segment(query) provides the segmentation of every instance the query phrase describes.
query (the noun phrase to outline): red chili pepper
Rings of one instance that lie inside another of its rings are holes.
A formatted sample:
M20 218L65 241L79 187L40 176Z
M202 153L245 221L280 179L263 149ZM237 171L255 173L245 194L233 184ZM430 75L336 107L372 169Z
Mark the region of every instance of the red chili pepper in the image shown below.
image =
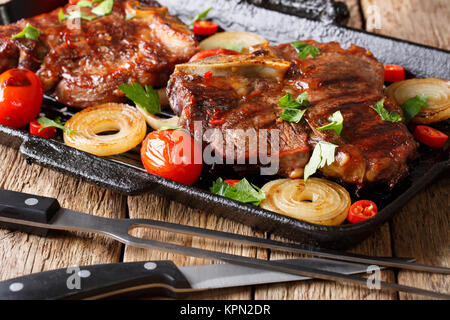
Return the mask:
M241 181L239 180L225 180L224 182L230 185L230 186L234 186Z
M350 207L347 219L350 223L358 223L369 219L376 215L378 211L375 203L371 201L367 200L361 200L356 202Z
M55 137L57 133L57 129L54 127L50 127L42 129L42 124L41 124L36 120L34 120L29 123L30 128L30 133L44 138L53 138Z
M240 55L241 53L237 51L230 50L224 49L207 49L209 50L204 50L199 52L193 56L190 60L190 62L191 62L207 58L208 57L214 56L222 54L229 55Z
M210 79L214 76L213 75L211 71L209 71L204 74L204 78L209 79Z
M219 26L217 24L207 20L196 20L198 21L194 22L193 29L194 34L198 36L207 36L215 34L218 30Z
M397 82L405 80L405 72L404 68L398 65L386 65L384 66L385 72L385 81L390 82Z
M419 125L415 128L414 133L414 135L415 139L425 145L438 148L443 147L448 139L447 135L435 129L428 126L420 125Z

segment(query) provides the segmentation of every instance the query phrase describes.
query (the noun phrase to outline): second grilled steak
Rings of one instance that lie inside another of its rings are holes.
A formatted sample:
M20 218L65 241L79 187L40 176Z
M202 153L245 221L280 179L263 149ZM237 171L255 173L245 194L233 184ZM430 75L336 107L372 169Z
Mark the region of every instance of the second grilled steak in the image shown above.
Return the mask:
M219 129L235 149L242 148L242 141L249 138L233 131L231 135L226 132L230 129L254 130L256 137L261 129L280 129L279 165L279 174L292 177L302 176L304 168L309 159L312 150L319 141L326 141L338 145L334 164L321 169L325 175L360 186L368 183L381 182L392 187L409 172L407 163L416 153L416 143L404 124L385 121L370 107L384 98L386 110L401 112L399 108L383 96L384 68L365 48L354 46L344 50L338 43L321 44L314 41L304 41L319 48L321 54L314 58L297 59L298 51L290 44L260 48L248 56L220 56L178 66L169 83L168 94L173 108L181 117L180 124L192 131L194 120L201 121L203 129L212 128ZM279 118L283 111L279 106L279 99L289 92L294 98L307 91L311 104L300 124L283 121ZM328 117L339 110L344 118L344 128L340 136L332 131L318 131L317 128L329 123ZM223 152L224 140L219 142L209 139L213 149L227 158L227 154ZM244 144L246 160L256 152ZM266 145L271 143L267 138Z

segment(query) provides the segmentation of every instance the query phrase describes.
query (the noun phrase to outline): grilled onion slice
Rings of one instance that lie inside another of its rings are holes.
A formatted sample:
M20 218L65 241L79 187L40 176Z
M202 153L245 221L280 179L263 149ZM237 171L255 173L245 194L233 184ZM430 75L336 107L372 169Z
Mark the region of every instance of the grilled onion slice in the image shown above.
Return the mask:
M147 111L142 108L138 106L137 107L138 109L141 113L145 119L145 120L150 127L155 130L159 130L164 127L178 127L179 117L175 116L174 117L165 119L153 114L148 113Z
M304 179L283 179L270 182L262 188L266 195L266 199L260 205L262 208L297 219L316 224L332 226L339 225L346 219L351 203L351 199L349 194L344 188L337 184L327 180L315 178L309 178L305 184Z
M254 33L248 32L221 32L209 37L201 42L200 45L201 50L213 49L217 49L219 48L235 50L236 47L239 47L240 51L245 54L248 54L252 46L268 43L268 41L262 37Z
M74 115L65 125L68 128L75 131L69 135L64 133L64 141L68 146L99 156L109 156L124 153L134 148L142 142L145 137L147 128L146 123L143 117L137 109L125 104L108 103L98 106L87 108ZM114 133L106 134L110 132Z
M418 95L423 94L428 97L427 102L428 106L424 106L418 114L411 120L413 123L426 124L442 121L446 120L450 118L450 81L434 78L429 78L425 79L412 79L394 83L386 89L386 95L395 101L398 105L402 105L405 101Z

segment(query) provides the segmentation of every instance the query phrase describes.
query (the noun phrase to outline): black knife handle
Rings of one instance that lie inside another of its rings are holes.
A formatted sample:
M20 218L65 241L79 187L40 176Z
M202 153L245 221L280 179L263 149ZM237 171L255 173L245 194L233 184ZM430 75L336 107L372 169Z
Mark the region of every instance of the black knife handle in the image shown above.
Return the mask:
M109 264L81 267L76 267L44 272L9 280L0 283L0 300L39 300L82 299L96 299L139 296L144 293L153 297L175 297L191 289L191 285L172 261L156 261L154 262L144 262Z
M50 223L51 220L60 208L59 202L55 199L6 190L0 190L0 216L25 221L44 223ZM2 222L1 225L10 229L19 230L36 234L42 235L46 233L47 229L20 226L16 224L6 223Z

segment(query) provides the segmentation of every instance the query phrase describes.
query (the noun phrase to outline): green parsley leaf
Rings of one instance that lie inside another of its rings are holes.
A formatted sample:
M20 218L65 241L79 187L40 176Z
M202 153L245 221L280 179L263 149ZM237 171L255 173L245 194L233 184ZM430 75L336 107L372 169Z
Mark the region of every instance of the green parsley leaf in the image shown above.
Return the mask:
M190 24L188 25L192 26L196 21L206 18L209 13L213 8L214 7L211 7L206 10L198 14L195 18L191 19Z
M333 130L339 136L340 136L343 129L343 122L344 120L342 115L340 111L337 111L327 119L332 122L324 126L318 128L316 129L320 131L329 130Z
M238 201L245 203L250 203L257 206L265 199L265 195L263 191L257 187L249 183L245 178L239 182L234 186L232 186L224 182L222 178L218 178L210 189L212 193L219 195Z
M130 13L128 11L125 18L126 22L127 21L132 19L136 17L137 16Z
M176 126L178 127L170 126L163 126L156 131L159 131L175 130L181 130L184 128L181 126Z
M331 165L335 160L335 151L338 146L324 141L320 141L322 142L317 143L315 147L312 155L308 163L305 167L304 174L304 180L306 181L311 176L319 169L324 167L327 165Z
M303 117L307 109L301 110L285 109L287 110L284 110L283 114L281 114L280 118L286 121L295 123L299 123Z
M161 111L160 101L159 96L157 91L150 86L143 87L137 83L132 83L132 85L125 84L118 87L121 91L125 93L126 97L133 101L135 104L151 114L159 114Z
M38 41L41 33L40 30L37 29L30 24L28 23L24 29L19 33L12 36L13 39L24 38L34 40L34 41Z
M299 123L303 117L307 109L299 110L300 107L307 107L311 104L308 100L308 95L306 91L300 95L294 100L290 93L286 93L286 95L279 99L279 107L280 107L285 109L283 113L280 117L282 119L289 122Z
M384 108L384 102L384 98L375 104L377 105L369 106L378 113L382 119L382 120L392 122L394 123L402 121L402 117L399 113L395 111L389 112Z
M70 12L69 16L65 16L63 17L69 20L76 19L80 19L88 21L91 21L96 19L96 17L92 16L88 16L83 12L79 10L75 10Z
M77 130L72 130L64 126L65 123L63 122L59 119L52 120L48 118L44 117L42 117L37 120L42 126L43 127L39 129L39 132L46 128L54 127L62 130L67 134L65 135L69 136Z
M299 59L304 59L308 57L308 56L312 56L314 58L321 53L320 51L317 47L313 46L301 41L295 41L297 42L292 42L291 45L299 51L298 58Z
M104 0L97 6L93 9L92 8L92 13L96 14L98 16L105 16L111 14L113 9L114 4L114 0Z
M405 121L407 125L411 120L413 118L421 111L422 107L427 106L428 106L427 102L428 98L426 95L422 94L409 99L403 103L401 107L403 111L405 117Z
M60 9L58 16L59 22L62 23L63 23L63 21L67 18L64 13L63 9Z
M82 0L80 1L76 4L76 5L81 8L85 8L92 7L93 3L90 1L86 0Z

